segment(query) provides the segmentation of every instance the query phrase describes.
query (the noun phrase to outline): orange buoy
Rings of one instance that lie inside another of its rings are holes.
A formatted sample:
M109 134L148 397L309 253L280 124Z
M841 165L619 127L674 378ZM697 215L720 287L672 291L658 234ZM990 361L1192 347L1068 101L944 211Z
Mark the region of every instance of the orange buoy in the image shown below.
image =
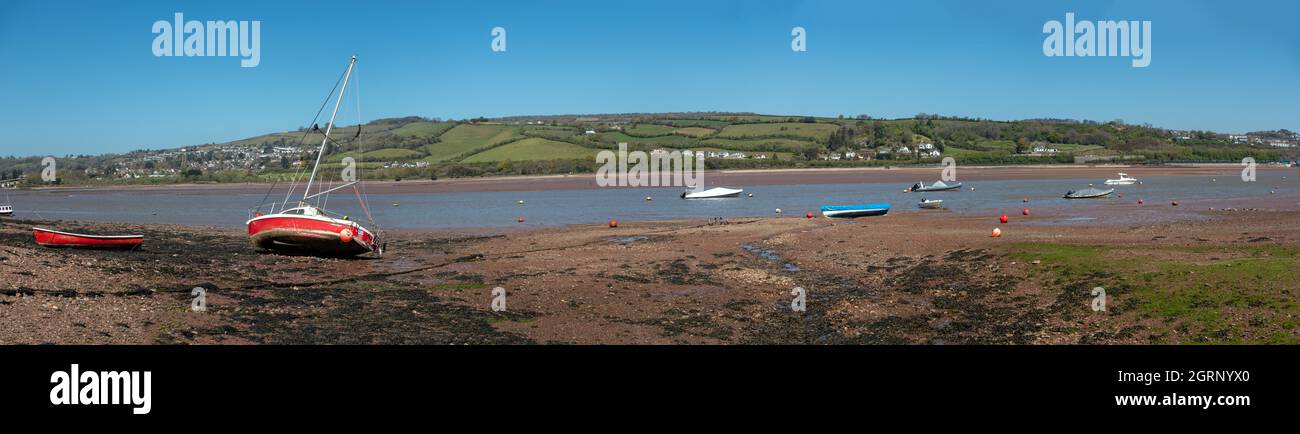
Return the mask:
M808 218L813 218L814 216L815 215L811 212L806 212L805 217Z
M350 243L353 239L353 232L349 229L344 228L339 234L339 238L341 242L345 244Z
M609 227L612 228L616 228L618 225L618 223L616 219L611 219L609 222Z
M1029 211L1028 208L1023 208L1022 210L1022 214L1023 216L1027 216L1029 215Z
M999 237L1002 235L1002 231L998 228L994 228L991 233L991 237Z
M999 217L999 218L1000 223L1007 224L1009 220L1008 216L1004 213Z

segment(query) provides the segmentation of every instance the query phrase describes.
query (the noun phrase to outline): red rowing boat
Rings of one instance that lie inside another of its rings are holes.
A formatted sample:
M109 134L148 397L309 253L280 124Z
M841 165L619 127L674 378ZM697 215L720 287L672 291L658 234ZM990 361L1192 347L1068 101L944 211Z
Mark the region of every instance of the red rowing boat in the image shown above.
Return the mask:
M35 239L38 245L49 247L66 247L89 248L132 250L140 247L143 241L143 235L89 235L64 232L40 228L33 228Z

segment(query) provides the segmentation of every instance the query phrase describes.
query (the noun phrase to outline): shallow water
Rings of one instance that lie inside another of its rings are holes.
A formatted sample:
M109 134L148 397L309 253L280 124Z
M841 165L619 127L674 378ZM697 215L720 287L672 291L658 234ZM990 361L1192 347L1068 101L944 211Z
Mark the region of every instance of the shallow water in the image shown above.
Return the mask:
M893 205L890 216L917 212L1000 213L1019 216L1025 197L1032 212L1053 216L1038 223L1085 224L1105 216L1121 215L1124 220L1138 223L1158 221L1172 214L1204 210L1208 207L1263 207L1275 209L1298 209L1300 171L1259 171L1257 182L1247 183L1236 177L1176 176L1142 178L1141 185L1115 186L1116 193L1104 199L1066 200L1060 197L1067 191L1101 183L1101 179L1005 180L968 182L961 191L918 193L902 193L911 183L824 184L739 186L746 190L738 199L680 200L681 188L625 188L506 192L370 194L370 206L381 227L413 229L542 226L603 223L611 219L630 221L775 216L779 207L787 217L800 217L807 211L820 216L819 206L886 202ZM15 207L17 218L56 219L242 227L248 217L248 208L262 201L264 194L221 194L165 191L107 190L41 191L22 190L3 193ZM326 208L364 222L353 194L335 194ZM915 205L922 197L943 200L947 211L918 210ZM1140 197L1150 206L1132 207ZM1180 201L1180 207L1169 206L1174 199Z

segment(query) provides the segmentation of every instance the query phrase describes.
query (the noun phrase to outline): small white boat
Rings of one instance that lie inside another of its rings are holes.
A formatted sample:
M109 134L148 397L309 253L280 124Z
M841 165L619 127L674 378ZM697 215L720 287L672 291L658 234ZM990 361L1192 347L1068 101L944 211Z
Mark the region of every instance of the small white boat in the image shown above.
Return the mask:
M12 216L14 211L11 205L0 205L0 216Z
M708 190L691 192L690 191L686 191L681 194L681 197L685 199L699 199L722 198L731 198L738 197L743 191L743 189L734 189L722 187L716 187Z
M1125 173L1117 173L1120 177L1117 179L1107 179L1105 182L1106 185L1131 185L1136 183L1139 181L1135 178L1130 177Z
M922 201L918 203L918 207L924 209L939 209L943 208L943 200L928 200L922 199Z

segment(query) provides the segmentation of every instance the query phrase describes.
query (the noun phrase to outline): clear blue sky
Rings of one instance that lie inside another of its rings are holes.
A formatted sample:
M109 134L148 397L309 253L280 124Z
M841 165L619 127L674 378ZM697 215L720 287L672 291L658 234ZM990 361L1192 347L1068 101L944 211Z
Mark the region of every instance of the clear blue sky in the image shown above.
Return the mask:
M363 120L410 115L449 118L535 114L688 111L747 111L778 114L908 116L921 112L1003 119L1049 117L1148 122L1158 126L1227 132L1300 127L1300 3L1293 0L1047 1L668 1L649 2L567 1L351 2L110 2L0 1L0 129L0 155L53 155L112 152L226 141L306 125L352 53L357 54ZM1044 22L1064 19L1066 11L1088 20L1151 20L1153 28L1151 67L1132 68L1127 58L1047 58L1042 53ZM195 20L261 20L261 65L242 69L237 58L154 57L152 22L171 19L175 11ZM792 53L790 31L796 25L808 29L808 52ZM507 28L507 53L490 52L491 28ZM349 110L340 121L355 123L355 110Z

